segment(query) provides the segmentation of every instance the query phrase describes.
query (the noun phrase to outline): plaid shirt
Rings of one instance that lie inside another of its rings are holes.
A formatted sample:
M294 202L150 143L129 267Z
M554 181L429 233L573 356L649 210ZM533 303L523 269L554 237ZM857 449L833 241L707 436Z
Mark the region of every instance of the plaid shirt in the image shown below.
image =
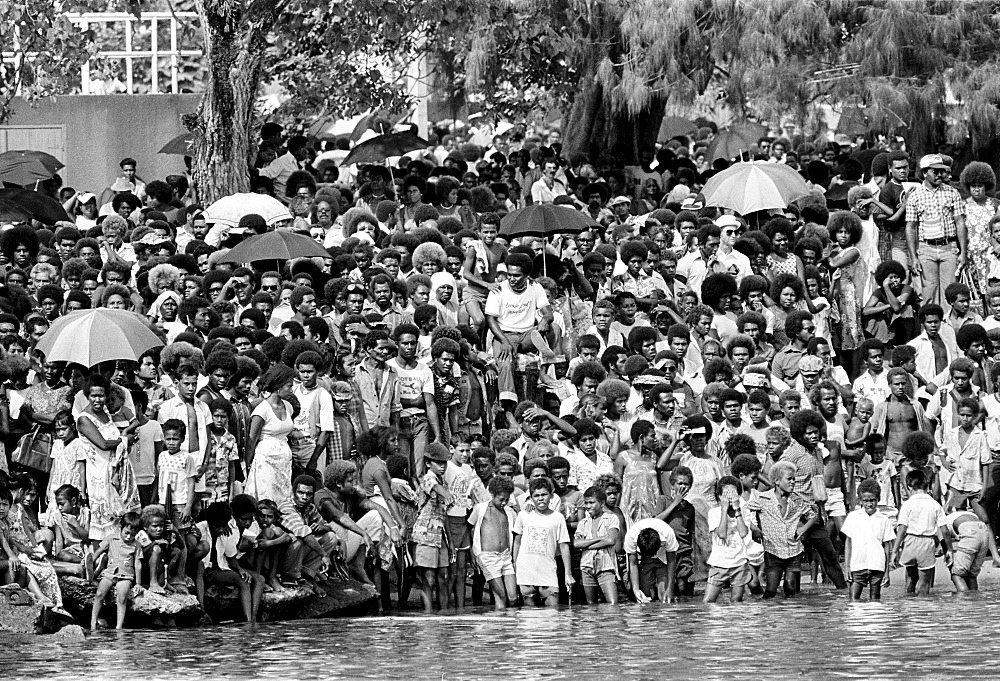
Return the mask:
M809 522L816 514L816 509L806 497L794 492L789 496L786 510L783 515L774 490L768 490L759 494L759 515L762 537L762 543L765 551L779 558L785 559L794 557L804 550L803 544L794 536L800 521Z
M349 460L355 457L355 436L357 432L350 418L346 415L334 414L334 428L330 433L328 441L328 460Z
M943 184L936 189L927 188L926 184L922 184L911 192L906 202L906 223L916 222L918 226L918 240L924 240L925 224L939 221L943 232L943 238L952 239L957 238L957 229L956 218L965 216L965 206L959 193L953 187Z
M809 500L813 500L812 477L824 474L824 467L817 455L809 452L798 442L793 440L780 457L780 461L790 461L796 468L793 492L800 495Z

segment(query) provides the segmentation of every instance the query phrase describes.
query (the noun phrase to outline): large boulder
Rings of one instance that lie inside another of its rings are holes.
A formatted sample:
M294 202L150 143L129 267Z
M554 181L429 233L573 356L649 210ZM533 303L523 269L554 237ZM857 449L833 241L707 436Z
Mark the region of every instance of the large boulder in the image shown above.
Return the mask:
M275 621L366 614L372 611L377 594L372 586L352 580L326 582L323 586L326 596L318 599L311 589L306 587L288 588L284 591L265 593L261 606L260 619L264 621ZM234 587L211 586L206 590L205 609L214 621L243 620L243 615L238 590Z
M162 626L189 627L211 622L194 595L181 595L177 594L161 595L153 593L140 587L133 587L129 600L129 611L126 617L126 626L133 628L148 628ZM97 585L76 577L62 576L60 580L65 608L81 624L89 626L93 600L96 594ZM113 595L108 595L101 611L101 618L114 623L116 611Z
M15 584L0 587L0 630L10 632L26 634L33 633L51 633L57 631L62 623L61 619L48 609L37 603L29 592Z

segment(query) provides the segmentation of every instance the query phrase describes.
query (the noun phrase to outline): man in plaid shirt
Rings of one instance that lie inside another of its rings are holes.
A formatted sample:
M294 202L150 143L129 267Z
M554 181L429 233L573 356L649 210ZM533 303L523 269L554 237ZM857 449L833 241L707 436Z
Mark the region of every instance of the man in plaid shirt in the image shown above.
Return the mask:
M944 292L947 286L957 280L966 264L967 252L967 234L964 204L958 192L943 181L950 170L941 155L932 154L921 157L919 165L924 177L923 183L906 195L906 227L911 271L923 280L922 303L936 303L947 309Z

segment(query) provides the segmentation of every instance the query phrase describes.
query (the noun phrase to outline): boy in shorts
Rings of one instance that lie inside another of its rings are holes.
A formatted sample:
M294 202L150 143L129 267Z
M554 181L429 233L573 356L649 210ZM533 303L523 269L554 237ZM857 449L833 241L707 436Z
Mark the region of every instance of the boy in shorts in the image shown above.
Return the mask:
M511 550L513 543L513 527L517 515L509 503L515 487L508 477L497 475L490 480L487 490L491 496L490 501L478 503L467 521L472 527L472 552L493 594L495 609L502 610L517 603L517 587Z
M905 592L927 596L934 581L936 547L939 541L944 545L946 562L950 561L951 546L949 537L940 529L948 525L941 505L927 494L928 481L924 471L919 468L907 472L905 481L911 495L900 507L897 521L896 538L892 548L894 567L904 566L906 570L906 583Z
M663 602L674 602L675 596L678 542L672 528L665 522L656 518L647 518L634 523L625 535L624 546L625 552L628 557L629 575L632 592L639 603L647 603L656 598Z
M869 588L869 596L872 601L880 600L881 588L885 583L891 543L895 538L891 519L881 513L878 508L881 491L879 481L869 478L862 481L857 490L861 508L856 509L847 516L842 531L846 538L845 549L845 563L849 569L851 587L850 598L855 601L860 598L866 586Z
M693 544L695 529L695 507L685 498L693 484L693 472L686 466L677 466L670 474L671 495L666 501L666 509L655 517L668 523L673 531L678 544L676 555L676 573L677 591L681 596L694 597L694 584Z
M431 612L436 607L443 608L448 606L448 573L453 551L445 520L445 510L453 501L453 497L443 484L444 469L451 456L446 445L436 442L428 445L424 454L425 472L421 478L418 493L418 515L413 528L412 538L415 543L415 564L421 576L421 597L426 612Z
M474 482L478 482L478 477L468 462L471 454L471 446L466 442L458 440L451 445L451 459L447 462L444 474L444 484L453 498L453 502L447 507L445 520L450 543L453 548L454 567L449 573L449 597L454 597L457 608L463 608L465 604L466 588L466 571L468 552L471 547L468 520L470 510L473 505L472 493Z
M954 538L952 560L950 567L952 581L959 592L978 591L978 576L988 554L993 556L994 566L1000 566L1000 557L993 532L975 513L961 509L946 516L947 525L945 534Z
M184 422L178 419L168 419L162 425L164 448L157 463L157 501L165 504L169 495L172 505L169 519L173 529L183 540L186 547L186 556L181 563L178 577L174 585L183 588L186 581L184 577L188 565L193 565L203 557L198 550L199 539L193 528L193 510L196 498L195 486L198 476L198 464L190 453L182 451L187 428Z
M609 511L605 505L607 496L603 489L593 486L584 491L583 498L586 512L577 525L573 547L583 551L580 563L581 581L586 601L590 604L598 602L598 588L603 593L606 603L617 604L618 600L617 582L618 576L615 548L621 529L617 515Z
M717 494L720 501L720 506L708 510L708 527L711 534L712 546L707 563L710 567L704 602L715 603L724 587L729 586L731 590L731 602L742 602L746 585L751 581L746 545L744 537L749 533L740 508L741 485L738 479L728 475L722 477L717 484Z
M563 560L565 583L568 590L574 582L571 570L570 539L564 518L561 513L554 512L549 506L552 495L552 484L547 476L529 479L529 492L533 506L532 510L522 510L516 518L513 530L514 534L513 556L517 584L526 603L540 599L545 606L557 606L559 596L559 582L557 573L556 552L560 554Z

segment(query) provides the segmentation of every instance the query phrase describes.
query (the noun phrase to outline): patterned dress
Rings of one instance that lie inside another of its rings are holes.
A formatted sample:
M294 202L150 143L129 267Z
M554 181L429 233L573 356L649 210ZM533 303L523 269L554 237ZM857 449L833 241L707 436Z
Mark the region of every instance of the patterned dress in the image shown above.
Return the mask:
M833 326L833 343L836 348L847 351L857 349L864 342L864 336L861 312L866 301L863 297L866 287L866 281L870 276L867 265L859 250L859 258L852 263L838 268L834 274L833 294L835 306L839 312L839 322Z
M255 408L253 415L261 417L264 422L257 444L254 458L247 476L245 492L259 500L269 499L279 504L291 498L292 454L288 441L288 437L294 429L291 404L284 402L285 414L284 419L278 419L270 404L265 400Z
M116 535L115 521L129 511L139 511L140 505L134 474L123 443L112 451L100 450L82 434L78 439L85 446L78 448L78 459L86 463L86 481L88 502L91 512L90 539L97 541ZM89 412L83 412L80 417L90 419L106 441L121 438L120 431L113 421L103 424Z
M654 458L643 457L632 451L627 451L620 454L627 462L622 477L622 490L620 507L625 515L626 523L630 526L636 522L653 516L653 512L659 495L659 483Z
M990 244L989 221L997 212L1000 203L997 199L988 197L981 205L969 197L965 203L968 240L969 266L966 270L970 276L963 278L963 282L967 283L973 290L973 298L978 299L982 297L989 267L987 257L991 251Z

